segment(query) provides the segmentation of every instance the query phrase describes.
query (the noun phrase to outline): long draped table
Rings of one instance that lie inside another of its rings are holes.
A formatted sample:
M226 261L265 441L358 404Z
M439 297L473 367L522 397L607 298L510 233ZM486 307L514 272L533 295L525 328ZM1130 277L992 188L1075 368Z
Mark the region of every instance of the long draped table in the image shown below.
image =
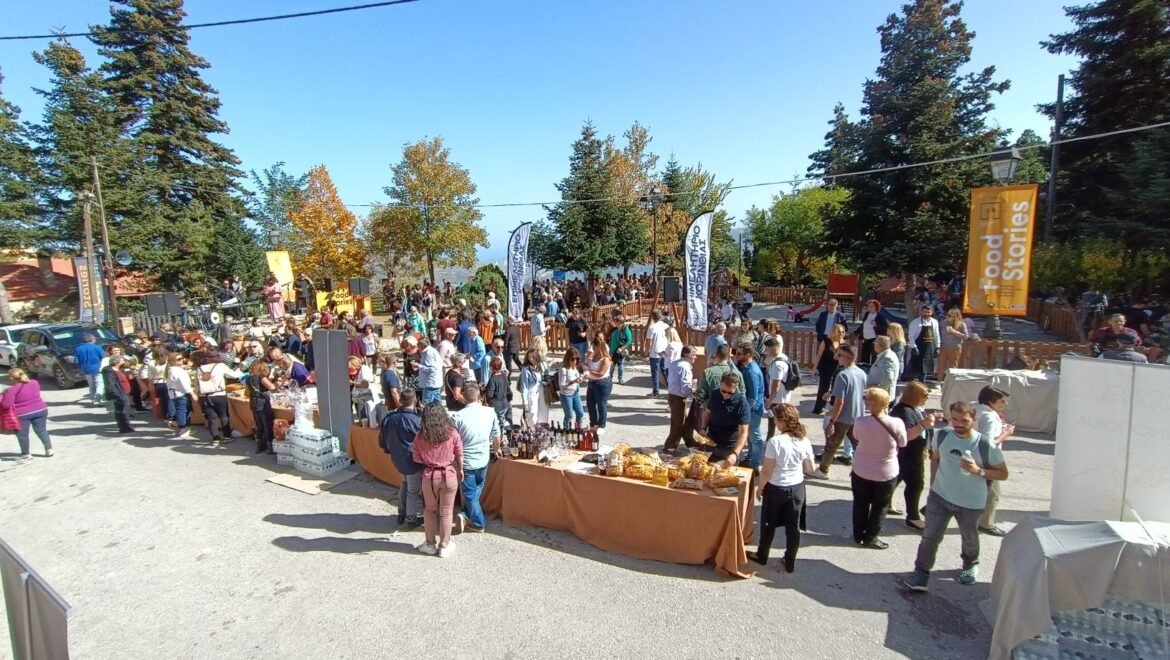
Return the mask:
M687 564L713 563L716 569L731 576L747 577L741 568L747 561L744 544L753 534L752 503L747 489L749 474L741 470L739 493L734 496L720 496L709 490L687 491L652 485L647 482L582 473L568 469L579 457L569 454L548 467L529 460L500 459L490 464L480 503L488 515L501 518L507 526L533 526L571 532L589 544L610 552L637 558ZM399 488L403 479L379 444L377 429L355 427L351 430L349 454L375 478Z
M570 469L579 458L579 454L566 454L549 467L530 460L501 459L490 464L480 502L486 513L510 526L534 526L570 532L590 544L607 551L631 557L685 564L713 563L716 570L736 578L751 575L740 569L747 561L744 545L753 535L752 504L748 490L749 471L737 469L741 480L737 496L720 496L705 488L701 491L678 490L629 479L602 476ZM394 487L402 487L402 477L387 454L379 445L379 429L354 426L350 431L348 454L373 477ZM232 427L246 433L255 426L247 400L231 396L229 405ZM277 409L277 417L292 420L292 410Z

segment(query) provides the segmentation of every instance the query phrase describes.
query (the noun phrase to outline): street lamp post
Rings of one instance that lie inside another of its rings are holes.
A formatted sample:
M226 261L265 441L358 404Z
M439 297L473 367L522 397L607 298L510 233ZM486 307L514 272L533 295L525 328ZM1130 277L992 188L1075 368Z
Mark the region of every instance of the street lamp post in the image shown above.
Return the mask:
M1009 185L1014 178L1022 158L1018 149L1014 147L1006 150L995 152L989 156L989 163L993 179L1000 185ZM997 340L1002 338L1002 330L1000 316L996 314L987 318L984 327L984 335L990 339Z
M658 264L657 241L657 210L662 198L662 194L660 190L657 186L652 186L642 198L643 204L649 209L652 219L652 244L651 248L652 256L652 272L655 284L658 280Z

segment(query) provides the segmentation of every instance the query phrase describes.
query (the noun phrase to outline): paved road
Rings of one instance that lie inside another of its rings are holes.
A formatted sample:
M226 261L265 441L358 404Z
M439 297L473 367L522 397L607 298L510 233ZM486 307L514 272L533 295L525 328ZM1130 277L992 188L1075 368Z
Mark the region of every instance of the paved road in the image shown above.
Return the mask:
M489 534L459 538L458 556L444 561L414 552L422 533L395 532L394 490L363 475L316 497L264 482L277 469L269 456L254 456L245 440L215 450L200 441L177 441L157 423L142 421L133 437L115 435L110 414L78 403L82 390L58 391L46 384L57 456L21 464L0 462L0 533L72 604L71 647L76 658L237 658L438 656L467 657L764 657L985 658L991 631L976 604L987 597L999 540L984 537L981 581L971 588L957 585L958 537L953 527L941 549L938 578L930 595L902 593L895 579L911 568L918 536L894 517L887 520L888 551L858 549L850 544L850 496L846 469L836 468L831 481L810 484L809 524L795 575L769 567L754 579L732 580L704 567L635 560L605 553L564 533L489 523ZM1013 478L1004 489L1003 518L1009 524L1049 506L1052 440L1020 438L1006 447ZM609 436L642 445L660 444L665 435L666 401L646 398L649 369L639 365L627 385L615 387ZM1 458L15 456L15 439L5 436ZM819 419L808 418L815 445L821 442ZM6 626L0 633L0 649L8 646Z

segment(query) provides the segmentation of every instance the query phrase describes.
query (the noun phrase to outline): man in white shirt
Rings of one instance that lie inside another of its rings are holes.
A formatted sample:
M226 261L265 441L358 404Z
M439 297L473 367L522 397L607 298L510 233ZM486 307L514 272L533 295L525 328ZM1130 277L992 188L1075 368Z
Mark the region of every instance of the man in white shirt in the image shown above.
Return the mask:
M920 309L920 316L910 322L908 339L909 347L912 352L911 363L911 379L918 379L924 382L928 376L932 376L935 372L935 361L941 342L938 323L933 317L933 307L929 305L922 305Z
M735 311L730 299L726 299L721 306L721 316L723 321L729 323L734 323L733 319L735 315Z
M766 414L768 421L767 438L771 438L775 431L775 422L770 410L775 406L788 402L791 394L784 386L784 381L788 379L789 373L789 365L787 357L783 351L783 337L778 335L764 341L764 356L763 363L767 384L767 395Z
M650 367L652 392L647 396L656 397L660 396L660 381L663 373L664 361L663 355L668 347L667 333L668 327L662 320L662 314L660 310L654 310L651 314L651 322L646 331L646 344L648 348Z
M695 446L692 428L688 418L686 407L687 402L694 394L696 382L693 373L693 367L696 357L696 349L691 346L685 346L681 349L680 358L671 364L668 373L668 404L671 415L671 428L663 448L664 452L673 452L677 449L680 439L689 447Z

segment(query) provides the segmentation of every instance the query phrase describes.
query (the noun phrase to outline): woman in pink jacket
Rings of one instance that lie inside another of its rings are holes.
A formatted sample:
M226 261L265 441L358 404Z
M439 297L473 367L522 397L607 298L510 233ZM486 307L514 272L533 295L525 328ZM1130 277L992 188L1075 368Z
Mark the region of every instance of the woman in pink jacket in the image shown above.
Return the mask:
M19 421L17 432L20 449L19 461L31 459L29 440L30 428L34 431L43 444L46 458L53 456L54 452L47 428L47 405L42 398L39 382L30 378L24 370L14 367L9 370L8 375L12 385L0 395L0 409L6 412L11 409Z

